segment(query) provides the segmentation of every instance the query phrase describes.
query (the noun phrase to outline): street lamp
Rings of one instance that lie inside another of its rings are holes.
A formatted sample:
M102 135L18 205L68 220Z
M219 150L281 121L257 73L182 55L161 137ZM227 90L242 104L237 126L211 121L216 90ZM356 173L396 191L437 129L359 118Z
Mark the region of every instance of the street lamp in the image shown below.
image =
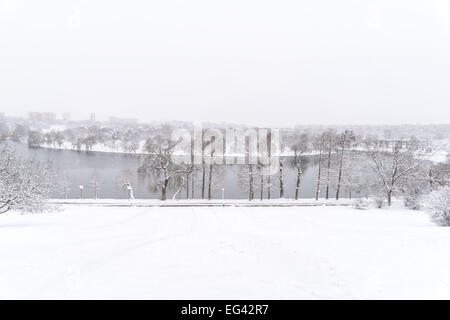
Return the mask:
M80 199L83 199L83 187L84 189L83 185L81 185L79 186L80 190Z

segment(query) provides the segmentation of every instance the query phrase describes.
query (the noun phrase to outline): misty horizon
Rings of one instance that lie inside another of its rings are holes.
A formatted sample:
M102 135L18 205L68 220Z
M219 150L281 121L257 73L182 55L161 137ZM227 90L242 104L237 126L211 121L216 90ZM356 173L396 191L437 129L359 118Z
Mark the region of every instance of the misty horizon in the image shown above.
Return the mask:
M122 117L115 114L106 114L99 116L95 112L95 122L104 123L110 122L112 118L123 119L129 119L136 120L138 124L167 123L177 122L205 124L220 124L233 125L252 127L263 127L274 128L278 127L283 128L293 128L299 126L303 126L318 127L322 126L335 127L374 127L407 126L431 126L435 125L442 126L450 125L450 121L444 121L435 123L405 122L389 123L384 122L376 123L335 123L331 122L313 123L315 122L305 123L300 122L278 126L272 125L269 123L257 123L249 121L241 121L237 120L233 121L217 120L218 121L208 120L203 121L180 119L170 119L166 120L160 119L153 119L145 120L133 115ZM29 113L52 113L56 115L56 121L62 121L77 122L90 121L90 113L84 116L73 117L71 112L62 112L64 111L55 112L51 111L34 109L34 110L21 114L1 112L5 117L29 119ZM70 113L70 119L62 119L65 113Z

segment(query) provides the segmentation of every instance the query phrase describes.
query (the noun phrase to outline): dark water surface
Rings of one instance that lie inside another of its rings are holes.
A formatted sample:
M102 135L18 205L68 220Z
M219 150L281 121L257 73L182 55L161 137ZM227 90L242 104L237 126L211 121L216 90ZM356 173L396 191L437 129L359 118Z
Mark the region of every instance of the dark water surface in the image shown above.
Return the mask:
M83 198L93 198L93 188L89 187L90 181L93 175L97 175L100 186L98 193L98 198L118 199L127 198L127 191L122 189L118 181L120 176L126 174L130 175L135 198L152 199L160 197L160 192L151 189L152 181L150 176L140 175L137 171L143 156L139 155L80 151L47 149L43 148L30 148L25 144L13 144L13 147L22 158L33 158L39 161L51 161L58 172L55 184L61 184L65 175L70 184L69 198L80 198L80 192L79 186L84 185ZM240 165L223 165L221 178L217 179L213 193L213 198L222 198L221 188L225 188L225 198L232 199L243 199L248 198L248 193L239 186L238 174ZM302 157L303 165L303 172L300 189L300 198L313 198L315 194L315 180L317 172L317 157L311 156ZM295 193L296 175L296 169L292 164L293 158L285 158L284 174L285 198L293 198ZM279 198L279 174L271 176L271 198ZM195 198L201 198L201 170L196 175ZM64 198L64 193L61 188L53 194L53 198ZM179 199L186 199L186 189L180 192ZM169 190L167 197L171 198L176 190ZM259 198L259 191L257 191L254 198ZM264 191L265 199L268 191Z

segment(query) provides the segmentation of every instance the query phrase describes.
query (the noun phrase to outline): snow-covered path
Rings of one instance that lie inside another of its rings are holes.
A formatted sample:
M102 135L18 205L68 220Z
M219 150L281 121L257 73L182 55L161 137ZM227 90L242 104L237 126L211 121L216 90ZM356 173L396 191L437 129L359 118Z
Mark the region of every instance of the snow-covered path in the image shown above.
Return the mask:
M0 217L0 298L114 298L223 299L348 298L450 298L450 229L434 226L424 213L397 209L359 211L348 207L232 208L129 208L68 206L62 212L34 215L19 215L11 212Z

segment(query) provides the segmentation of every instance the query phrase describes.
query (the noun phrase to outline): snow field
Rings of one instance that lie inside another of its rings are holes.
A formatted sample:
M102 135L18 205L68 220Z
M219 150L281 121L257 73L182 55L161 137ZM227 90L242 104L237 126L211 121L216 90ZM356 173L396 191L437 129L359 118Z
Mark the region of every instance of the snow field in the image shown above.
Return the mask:
M240 207L210 208L189 207L185 208L131 208L76 206L64 206L60 212L26 215L10 212L0 217L0 299L50 299L120 299L294 299L443 298L450 299L450 229L435 226L425 213L396 208L359 211L348 207L324 207L244 208Z

